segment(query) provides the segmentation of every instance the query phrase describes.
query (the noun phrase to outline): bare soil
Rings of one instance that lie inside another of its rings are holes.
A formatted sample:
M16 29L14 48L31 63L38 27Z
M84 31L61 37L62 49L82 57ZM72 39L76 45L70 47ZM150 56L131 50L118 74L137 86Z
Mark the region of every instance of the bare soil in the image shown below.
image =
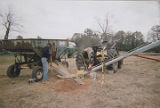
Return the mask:
M160 106L160 63L158 62L136 57L132 56L124 60L123 67L117 73L113 74L111 70L109 73L105 73L105 82L101 87L101 72L97 72L97 79L95 80L91 79L88 75L84 80L85 85L79 85L71 79L66 80L60 79L56 77L54 72L49 72L49 80L46 84L42 84L41 82L29 84L27 80L31 78L31 70L27 69L22 71L20 76L16 78L11 79L6 76L6 72L7 68L11 63L10 59L6 58L8 62L4 62L6 57L0 57L0 108L37 108L35 107L42 108L159 108ZM68 70L72 73L76 73L76 68L75 64L74 59L69 59L70 66ZM158 55L148 55L156 58L160 58L160 54Z
M80 85L72 79L60 79L58 80L54 81L56 82L49 82L44 85L44 87L51 89L53 89L57 92L59 93L63 92L72 93L76 93L80 92L84 90L87 90L89 85L90 85L90 82L92 82L88 79L83 80L84 83L85 81L85 84L84 85Z

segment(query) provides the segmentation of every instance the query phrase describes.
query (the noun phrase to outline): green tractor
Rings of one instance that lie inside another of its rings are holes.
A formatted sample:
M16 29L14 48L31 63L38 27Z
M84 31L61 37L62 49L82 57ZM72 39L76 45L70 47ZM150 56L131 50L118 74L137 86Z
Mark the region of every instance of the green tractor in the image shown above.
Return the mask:
M115 44L114 44L109 48L104 47L104 45L98 46L94 46L86 48L82 51L80 51L77 53L76 60L77 69L80 70L85 70L90 71L92 67L94 67L102 64L102 62L106 63L107 62L118 57L119 55L119 53L117 49ZM122 65L122 60L119 61L104 68L108 70L113 70L114 73L116 73L118 69L120 69Z

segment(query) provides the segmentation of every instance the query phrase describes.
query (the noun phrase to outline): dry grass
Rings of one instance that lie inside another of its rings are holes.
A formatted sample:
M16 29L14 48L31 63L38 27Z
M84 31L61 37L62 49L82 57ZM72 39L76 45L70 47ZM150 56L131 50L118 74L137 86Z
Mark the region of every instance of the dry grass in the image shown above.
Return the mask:
M14 56L12 55L0 55L0 65L6 65L10 64L14 62Z
M43 84L39 82L39 83L28 84L27 80L31 77L31 70L23 70L20 77L13 79L9 79L6 75L5 77L5 72L8 66L11 62L6 63L0 66L0 108L37 108L35 107L44 108L67 108L65 107L72 108L159 108L160 106L160 63L153 61L140 58L132 57L128 57L130 58L125 59L123 67L120 71L115 74L110 73L105 75L105 83L102 87L100 82L101 78L101 74L97 72L97 80L93 80L86 77L87 80L92 82L84 89L80 90L80 87L77 93L70 92L72 89L68 92L64 91L57 91L59 86L62 87L62 84L57 86L55 82L60 81L55 76L54 72L49 72L49 80L48 84ZM76 68L73 60L70 59L70 65L69 69L72 73L76 73ZM68 86L75 89L72 84L74 82L69 81L71 85L66 86L68 83L63 87ZM160 57L159 55L155 57ZM2 57L4 60L6 58Z

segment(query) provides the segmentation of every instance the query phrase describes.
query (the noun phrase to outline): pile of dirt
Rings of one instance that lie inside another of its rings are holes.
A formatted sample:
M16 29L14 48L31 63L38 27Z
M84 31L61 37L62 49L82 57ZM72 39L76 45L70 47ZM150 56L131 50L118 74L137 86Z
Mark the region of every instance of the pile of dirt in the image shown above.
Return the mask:
M49 88L54 89L58 92L69 92L76 93L83 90L87 90L90 84L90 80L89 79L85 79L82 81L86 84L82 85L80 85L77 83L72 79L68 79L62 80L64 79L59 79L54 82L50 82L45 85L46 88Z

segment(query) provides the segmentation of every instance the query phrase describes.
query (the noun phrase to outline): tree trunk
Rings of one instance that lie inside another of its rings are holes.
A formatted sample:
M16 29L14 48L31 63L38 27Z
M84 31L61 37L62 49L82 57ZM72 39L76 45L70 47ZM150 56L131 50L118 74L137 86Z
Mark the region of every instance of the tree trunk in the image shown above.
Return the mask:
M11 25L9 21L8 27L7 27L5 35L4 40L8 40L8 38L10 30L10 25Z

